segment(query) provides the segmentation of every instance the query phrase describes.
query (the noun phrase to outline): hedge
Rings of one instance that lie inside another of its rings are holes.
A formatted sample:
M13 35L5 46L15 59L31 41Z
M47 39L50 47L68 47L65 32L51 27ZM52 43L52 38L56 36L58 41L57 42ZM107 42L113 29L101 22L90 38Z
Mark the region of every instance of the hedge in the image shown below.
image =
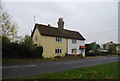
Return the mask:
M14 42L10 43L3 43L2 46L2 57L3 59L7 59L12 58L17 59L21 58L19 59L24 58L42 58L43 48L42 46L36 47L30 47L23 44L13 43Z

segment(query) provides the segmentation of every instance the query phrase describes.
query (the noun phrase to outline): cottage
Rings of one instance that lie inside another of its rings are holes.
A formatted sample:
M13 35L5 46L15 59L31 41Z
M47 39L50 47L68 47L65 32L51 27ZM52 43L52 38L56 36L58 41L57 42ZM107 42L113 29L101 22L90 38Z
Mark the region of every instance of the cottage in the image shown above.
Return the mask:
M103 45L103 49L108 51L110 47L110 46L114 46L115 50L117 54L120 54L120 44L113 43L112 41L110 42L108 42Z
M103 48L104 50L108 50L109 48L109 46L113 45L117 45L114 43L112 42L114 41L109 41L111 42L108 42L104 44L103 43Z
M32 36L33 43L39 46L39 45L43 46L43 57L48 58L52 58L56 56L65 56L66 52L68 54L75 54L73 55L79 54L83 54L81 55L85 56L85 39L80 33L76 31L72 31L70 30L64 29L64 22L62 18L59 18L58 23L58 29L57 27L53 27L49 25L37 24L35 24L34 29L31 36Z
M116 49L117 54L120 54L120 44L117 44Z

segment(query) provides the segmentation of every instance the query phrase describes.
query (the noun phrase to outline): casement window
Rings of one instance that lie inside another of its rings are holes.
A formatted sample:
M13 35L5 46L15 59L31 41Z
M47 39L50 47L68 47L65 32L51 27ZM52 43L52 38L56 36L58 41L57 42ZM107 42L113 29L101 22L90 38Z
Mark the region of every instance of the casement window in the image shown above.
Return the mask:
M38 40L37 34L34 38L35 41L39 41Z
M62 40L62 38L58 37L56 37L56 42L61 42Z
M77 49L72 49L72 51L71 49L72 53L77 53Z
M77 40L76 39L72 39L72 43L77 43Z
M56 48L55 51L56 54L61 54L62 51L61 48Z

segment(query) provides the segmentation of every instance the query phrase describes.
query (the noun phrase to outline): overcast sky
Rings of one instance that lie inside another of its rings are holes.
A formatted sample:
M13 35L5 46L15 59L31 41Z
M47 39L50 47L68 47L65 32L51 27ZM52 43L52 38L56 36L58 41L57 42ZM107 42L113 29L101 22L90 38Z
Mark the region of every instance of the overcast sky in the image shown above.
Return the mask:
M34 27L34 16L36 17L35 20L36 23L45 24L45 25L49 24L52 26L58 27L57 26L57 24L58 18L62 17L63 18L65 23L65 27L63 28L68 29L78 31L86 38L86 43L90 43L94 41L95 41L100 44L106 43L107 42L112 41L116 43L118 42L118 4L116 1L112 2L16 2L12 1L14 2L5 2L4 5L8 13L11 17L18 25L19 26L18 33L19 36L30 35L31 31Z

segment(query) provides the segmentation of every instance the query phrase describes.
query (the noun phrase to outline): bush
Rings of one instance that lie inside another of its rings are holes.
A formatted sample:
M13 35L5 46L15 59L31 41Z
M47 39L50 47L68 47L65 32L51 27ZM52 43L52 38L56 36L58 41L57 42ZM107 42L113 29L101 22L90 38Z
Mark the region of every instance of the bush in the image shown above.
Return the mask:
M10 43L10 39L4 36L0 36L2 37L2 43L5 44Z
M53 58L61 58L61 56L56 56Z
M110 53L107 52L101 52L101 56L106 56Z
M69 54L65 53L65 57L69 56L67 55Z
M43 48L42 46L38 46L34 48L36 48L36 51L40 58L42 58Z
M30 47L24 44L12 43L5 43L7 44L2 44L2 55L3 59L8 59L13 58L11 59L15 58L14 59L29 58L42 58L43 49L42 46L36 47Z
M116 54L116 45L110 45L108 51L110 55Z
M96 54L94 53L86 53L86 56L96 56Z

